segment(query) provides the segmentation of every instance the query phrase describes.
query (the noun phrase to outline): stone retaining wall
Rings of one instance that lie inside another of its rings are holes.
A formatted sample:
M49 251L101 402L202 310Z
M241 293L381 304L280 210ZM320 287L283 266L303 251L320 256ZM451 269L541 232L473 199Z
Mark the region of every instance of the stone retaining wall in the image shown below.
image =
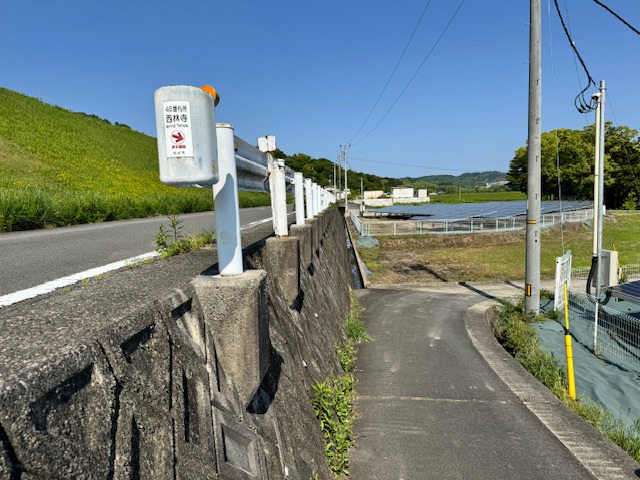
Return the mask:
M243 276L227 278L196 275L175 285L178 270L203 254L159 261L153 265L116 273L113 277L82 287L1 312L0 347L0 478L16 478L280 479L332 478L324 456L323 438L311 406L312 386L340 368L333 346L344 340L342 321L348 310L351 279L346 248L344 222L338 210L333 207L305 226L293 228L291 237L262 239L245 250L245 263L250 269Z

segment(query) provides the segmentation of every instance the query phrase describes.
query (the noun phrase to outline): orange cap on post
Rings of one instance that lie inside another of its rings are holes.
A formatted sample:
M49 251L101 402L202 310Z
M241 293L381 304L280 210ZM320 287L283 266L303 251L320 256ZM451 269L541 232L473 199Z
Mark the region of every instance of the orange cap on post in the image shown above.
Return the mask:
M220 98L216 90L212 87L208 85L206 85L201 87L201 89L212 96L214 100L214 106L217 106L219 102Z

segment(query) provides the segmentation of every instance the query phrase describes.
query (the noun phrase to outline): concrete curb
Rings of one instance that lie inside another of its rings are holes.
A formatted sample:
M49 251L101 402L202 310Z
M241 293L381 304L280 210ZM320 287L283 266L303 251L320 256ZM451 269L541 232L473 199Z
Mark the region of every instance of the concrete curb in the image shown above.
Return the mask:
M469 307L464 316L465 327L474 346L500 378L519 399L596 479L602 480L637 479L640 475L640 465L621 449L584 420L563 403L502 348L491 331L490 322L496 311L497 301L485 301Z
M362 281L363 285L365 289L370 287L370 281L368 277L364 267L364 263L361 258L354 238L355 236L352 230L352 223L349 217L345 218L345 223L351 244L353 250L355 255L356 261Z

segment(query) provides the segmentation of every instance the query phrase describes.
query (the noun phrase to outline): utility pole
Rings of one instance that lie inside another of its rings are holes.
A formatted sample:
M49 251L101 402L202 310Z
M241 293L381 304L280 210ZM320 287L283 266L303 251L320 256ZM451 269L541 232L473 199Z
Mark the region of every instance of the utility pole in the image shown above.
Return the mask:
M542 74L541 61L541 0L530 0L529 87L528 130L528 167L527 200L526 253L525 278L525 312L538 314L540 306L540 254L541 250L540 239L541 179L541 78Z
M340 146L342 150L341 157L343 161L345 176L344 195L344 199L345 215L349 214L348 213L348 198L347 168L347 151L351 144L345 144Z
M597 344L599 308L600 308L600 297L602 290L602 281L601 277L602 265L602 246L604 198L605 125L605 81L601 79L599 93L593 96L598 95L596 111L596 148L594 172L594 223L595 227L594 236L594 255L596 282L594 327L593 344L594 351L596 351Z

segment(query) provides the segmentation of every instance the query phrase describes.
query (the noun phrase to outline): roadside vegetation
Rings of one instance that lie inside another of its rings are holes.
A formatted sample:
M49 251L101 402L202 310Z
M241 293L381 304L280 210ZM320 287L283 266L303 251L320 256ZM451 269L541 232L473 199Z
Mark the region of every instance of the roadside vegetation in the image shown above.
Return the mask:
M354 394L354 382L353 372L356 360L356 345L370 340L361 317L360 307L355 296L352 293L350 310L343 323L346 335L346 342L342 345L334 345L342 370L336 374L332 373L326 380L313 386L314 392L312 403L321 428L323 432L325 444L325 453L330 467L336 478L343 478L349 476L349 460L348 453L354 443L352 430L354 414L353 408Z
M214 208L210 189L164 187L158 177L156 139L131 129L128 125L80 112L74 112L10 90L0 87L0 232L35 229L86 223L206 211ZM348 178L352 196L358 195L362 181L365 189L389 191L391 187L407 183L418 187L451 192L481 190L487 182L506 179L506 174L498 172L471 173L454 176L421 177L416 179L398 179L351 171ZM328 159L311 157L301 153L290 155L278 151L277 156L284 159L289 166L325 187L333 184L334 163ZM270 199L267 193L239 192L240 207L269 205ZM434 184L430 180L453 183L448 186Z
M371 282L375 284L412 283L427 281L504 281L524 279L526 239L524 231L451 235L436 235L432 234L390 237L378 237L379 245L371 248L358 247L359 254L372 273ZM573 251L573 267L589 266L591 262L593 227L584 223L566 223L562 229L555 227L541 231L541 279L552 279L555 273L555 257L562 255L565 249ZM612 249L614 245L619 254L620 264L640 264L640 241L637 234L640 229L640 211L609 211L603 226L603 248Z
M73 112L0 87L0 232L31 229L132 218L212 210L213 206L211 190L206 189L166 187L159 180L157 162L157 146L156 139L133 130L126 125L111 122L93 115ZM240 202L242 207L269 205L269 194L240 192Z
M583 397L579 397L575 400L569 396L566 377L566 371L561 367L553 356L542 349L537 335L530 323L545 320L538 316L525 314L523 304L514 305L504 301L493 323L494 332L497 338L504 348L554 394L583 418L624 450L637 461L640 461L640 420L628 427L622 420L615 417L612 413L601 406Z
M165 229L164 224L160 224L158 233L156 234L155 241L157 246L156 251L160 254L161 258L166 258L184 253L201 249L215 242L215 236L213 232L197 233L191 234L185 237L182 233L182 219L177 215L172 215L168 217L169 223L169 227Z
M494 191L480 192L474 191L462 190L458 193L450 193L434 195L430 195L430 204L437 203L451 204L462 203L474 203L496 201L509 201L526 200L526 194L521 192L513 191Z

